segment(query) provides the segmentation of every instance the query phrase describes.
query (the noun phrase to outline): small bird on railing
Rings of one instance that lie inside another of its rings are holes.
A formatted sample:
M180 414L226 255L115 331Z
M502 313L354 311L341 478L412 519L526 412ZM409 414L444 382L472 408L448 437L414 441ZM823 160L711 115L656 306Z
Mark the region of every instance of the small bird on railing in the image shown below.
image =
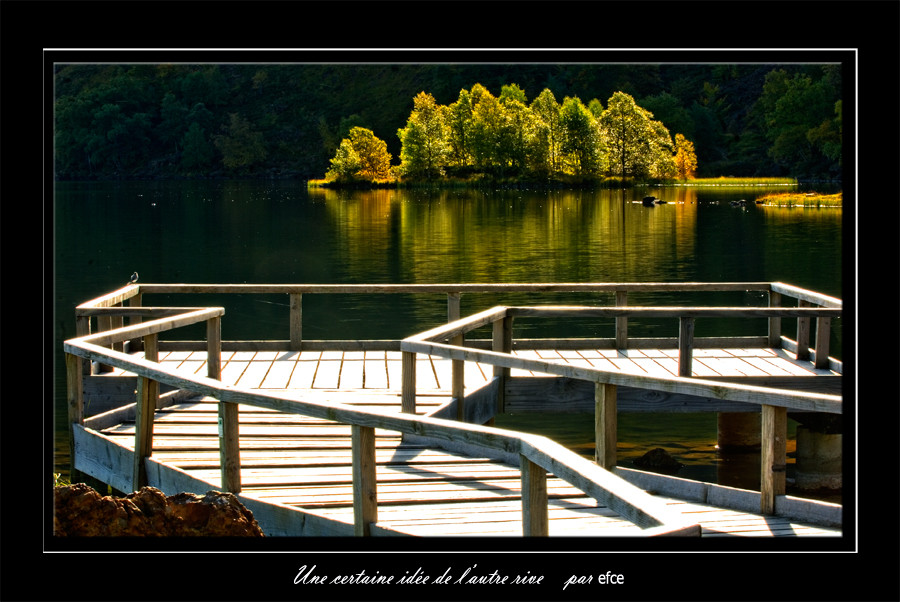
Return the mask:
M128 284L133 284L137 283L139 276L137 272L134 272L131 276L129 281Z

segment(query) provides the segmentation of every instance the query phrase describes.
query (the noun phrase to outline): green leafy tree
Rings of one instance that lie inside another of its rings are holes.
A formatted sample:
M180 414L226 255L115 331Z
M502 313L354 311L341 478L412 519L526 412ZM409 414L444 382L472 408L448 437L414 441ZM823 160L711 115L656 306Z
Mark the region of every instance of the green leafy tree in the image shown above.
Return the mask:
M599 120L602 132L609 154L609 169L612 174L624 177L644 177L663 178L674 177L675 167L673 158L675 151L670 135L666 127L659 121L654 120L652 113L637 105L633 97L623 92L616 92L609 100L607 108L601 115Z
M211 167L215 158L215 149L208 139L204 129L196 122L192 122L182 141L181 169L187 173L194 173L205 170Z
M266 153L263 136L260 132L253 130L249 121L236 113L231 113L229 124L223 127L224 134L216 136L213 142L221 153L223 163L227 168L235 170L247 170L265 159Z
M502 154L504 147L504 136L505 116L499 99L495 97L480 84L476 84L472 90L473 104L473 113L472 144L475 166L483 172L500 172L505 165L505 158Z
M645 145L646 150L644 154L645 160L645 173L654 179L668 179L676 176L677 170L674 158L676 151L669 131L660 121L652 120L649 124L648 136Z
M547 170L552 173L560 169L561 146L563 138L562 126L560 122L560 106L550 89L544 89L534 100L531 105L532 112L542 125L539 132L534 136L541 137L546 141L546 151L542 154L546 163ZM540 156L533 151L531 156Z
M433 178L443 174L450 151L444 117L444 112L431 94L421 92L414 99L414 106L406 126L397 131L401 142L400 168L401 174L417 177Z
M339 144L335 156L330 160L331 166L330 170L326 174L326 178L330 180L347 180L354 179L357 175L362 165L360 158L349 139L343 139Z
M499 154L502 167L510 166L516 173L525 170L530 141L532 137L534 117L524 102L525 94L516 86L505 86L507 93L504 97L501 93L500 102L504 123L501 130Z
M824 175L833 169L834 160L839 157L837 142L839 138L839 122L834 121L840 90L838 73L835 66L827 69L823 67L819 74L814 71L790 74L782 69L772 71L766 76L763 91L758 101L763 114L766 138L771 143L768 152L769 156L790 172L802 176L813 176Z
M818 127L812 129L807 132L807 137L810 143L821 151L821 153L833 162L839 167L842 165L842 101L838 100L835 104L835 114L833 119L827 119L821 123Z
M650 119L645 111L637 106L632 96L622 92L615 92L608 102L606 110L601 114L599 121L609 154L610 170L612 174L624 177L635 176L640 160L640 155Z
M587 108L577 97L566 97L563 101L560 112L560 123L563 135L561 149L568 172L579 176L598 175L602 168L602 164L600 132L597 121Z
M186 106L176 98L174 94L168 92L163 97L160 112L160 122L156 129L157 135L160 141L167 146L171 145L173 152L178 152L178 146L182 139L185 135L187 126L190 122L187 117L189 112Z
M111 169L119 175L123 175L146 159L151 139L151 119L148 113L136 113L130 114L118 104L106 103L95 111L90 133L87 138L87 143L91 153L93 163L97 166Z
M472 98L468 90L461 89L457 101L448 106L445 119L447 127L447 139L451 164L459 168L467 167L472 165L472 133L473 121Z

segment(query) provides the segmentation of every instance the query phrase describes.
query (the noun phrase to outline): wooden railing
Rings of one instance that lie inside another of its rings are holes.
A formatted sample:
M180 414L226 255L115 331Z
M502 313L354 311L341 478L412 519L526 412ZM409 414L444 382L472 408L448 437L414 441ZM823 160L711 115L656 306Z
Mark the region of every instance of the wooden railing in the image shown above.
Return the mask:
M842 396L812 393L691 378L691 359L694 319L702 317L766 317L771 320L792 317L801 321L829 319L840 316L841 309L835 308L632 308L600 307L507 307L499 306L404 339L402 343L402 383L401 404L404 412L414 413L416 394L416 355L420 353L452 360L453 390L458 416L465 416L464 395L461 385L465 361L494 365L494 377L501 379L497 388L497 412L502 414L504 382L512 368L586 381L595 382L595 458L598 464L611 469L616 463L617 434L616 387L623 386L759 405L762 416L761 511L768 514L774 511L775 497L785 493L785 471L788 409L838 414L842 412ZM639 375L512 356L512 322L515 317L571 318L608 317L651 316L657 318L676 318L680 321L679 360L679 377ZM493 349L489 351L464 347L464 334L488 325L493 327Z
M841 300L781 283L620 283L361 285L268 284L133 284L76 307L76 340L67 342L70 424L84 421L80 387L76 383L89 369L80 358L92 358L100 364L117 366L139 375L139 400L157 395L160 381L180 388L185 378L148 365L122 353L125 341L142 344L149 359L160 349L208 349L215 359L222 350L401 350L404 364L402 401L404 412L414 412L414 354L425 353L453 359L452 396L458 400L458 417L463 416L463 363L470 360L494 365L495 376L502 378L514 367L594 382L598 440L597 462L608 467L615 463L615 386L624 385L662 391L670 391L760 405L763 418L763 511L772 511L774 496L784 492L784 455L786 412L788 408L840 414L840 397L730 384L687 378L693 349L701 347L784 347L803 359L813 358L816 366L840 370L840 362L829 358L830 320L840 316ZM405 340L304 340L302 298L311 294L446 294L448 325ZM220 325L208 329L208 341L159 341L155 335L183 324L179 320L209 320L193 308L143 307L144 294L287 294L289 299L288 340L222 341ZM644 348L678 345L681 378L644 377L517 358L509 354L513 348ZM615 307L497 307L460 321L462 293L592 293L613 295ZM513 339L512 326L515 317L610 317L615 321L615 338ZM740 308L628 306L628 293L721 292L731 291L767 291L769 307ZM764 337L694 337L694 320L727 317L767 318L768 332ZM678 318L679 338L636 338L628 336L628 318ZM235 470L236 441L223 451L223 483L239 489L239 469ZM220 384L222 424L237 424L227 399L231 393ZM493 340L465 340L465 334L479 327L493 325ZM782 318L797 318L796 340L782 336ZM418 434L414 423L401 422L396 430ZM153 322L123 327L125 316ZM218 379L218 363L212 360L208 378ZM810 349L811 321L816 320L815 346ZM260 404L279 397L258 394L253 399ZM359 431L361 449L368 449L365 431ZM277 402L292 411L303 411L286 400ZM91 317L96 317L99 334L91 335ZM503 387L499 387L498 409L502 411ZM152 412L153 402L146 401L141 410ZM136 455L137 459L147 448L143 439ZM795 299L798 307L786 307L786 299ZM456 426L462 430L485 427ZM78 365L78 377L71 371Z
M454 321L461 316L461 295L481 293L501 294L526 293L585 293L611 296L616 307L628 307L629 294L662 293L687 293L758 292L767 293L769 307L781 307L789 299L795 299L799 307L841 308L842 300L778 282L720 283L551 283L447 284L363 284L351 285L327 284L134 284L76 307L76 336L90 335L92 315L97 317L97 331L122 326L124 316L140 319L144 316L161 316L159 308L149 311L141 307L144 294L179 294L202 295L213 294L288 295L288 339L278 340L223 341L223 350L399 350L399 339L363 340L308 340L303 336L303 296L316 294L386 295L446 295L448 321ZM799 360L813 357L817 368L828 368L831 316L821 316L816 319L815 347L810 348L811 330L810 318L803 317L798 320L795 340L782 336L781 315L769 314L767 334L761 336L723 337L695 337L692 347L781 347L797 353ZM628 313L615 316L615 332L613 338L516 339L515 346L520 349L543 347L558 348L653 348L668 347L677 343L678 338L653 338L628 336ZM162 341L163 349L203 349L203 341ZM467 346L490 348L490 341L468 340Z
M645 535L699 535L699 526L684 519L641 490L547 438L499 429L407 414L387 415L354 408L345 404L294 400L285 396L225 385L220 381L221 325L222 308L205 308L65 341L69 409L72 428L83 428L82 360L95 361L135 373L139 378L132 486L135 490L146 484L145 463L152 455L153 425L156 393L160 382L219 400L219 439L222 486L228 491L241 492L237 406L243 404L284 412L327 419L351 426L354 530L357 535L370 535L373 524L377 522L377 487L375 471L375 428L462 444L474 450L486 448L519 457L522 487L523 535L544 536L548 534L547 472L551 472L644 529ZM159 333L203 321L207 321L208 376L204 377L183 374L163 367L156 361L157 337ZM109 348L137 337L143 340L145 357L141 358ZM73 448L73 465L79 460Z

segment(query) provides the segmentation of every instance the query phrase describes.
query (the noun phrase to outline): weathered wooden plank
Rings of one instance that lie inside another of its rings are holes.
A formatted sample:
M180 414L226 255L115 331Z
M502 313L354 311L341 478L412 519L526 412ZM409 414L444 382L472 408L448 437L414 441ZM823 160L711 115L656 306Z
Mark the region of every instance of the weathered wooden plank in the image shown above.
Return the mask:
M352 352L346 352L342 363L339 387L343 389L362 389L364 386L364 357L357 358L353 356L347 357ZM355 352L361 355L363 352Z
M296 352L283 359L280 358L273 361L264 379L260 384L260 388L283 389L288 387L292 375L297 363L296 357L300 354Z
M329 352L323 352L323 358L319 361L316 369L315 378L312 385L313 388L323 388L336 389L339 384L342 363L341 359L333 359L324 357Z
M299 360L295 366L288 387L290 389L311 389L314 381L319 362L318 359L321 352L303 352Z
M242 387L261 388L263 382L271 367L273 362L270 360L263 360L255 359L250 361L240 378L236 383Z
M387 389L389 384L387 363L385 351L366 351L364 361L364 387L367 389Z

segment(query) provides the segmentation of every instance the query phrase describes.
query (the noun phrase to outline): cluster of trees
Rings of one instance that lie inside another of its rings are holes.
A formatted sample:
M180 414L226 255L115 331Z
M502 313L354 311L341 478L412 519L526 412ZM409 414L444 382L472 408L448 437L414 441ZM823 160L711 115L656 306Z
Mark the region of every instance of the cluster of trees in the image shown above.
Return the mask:
M54 68L54 148L57 179L285 175L301 178L321 178L355 126L378 134L405 170L430 169L428 152L450 173L484 172L510 174L531 170L558 173L651 173L664 171L663 161L649 159L650 148L639 154L648 163L632 165L616 152L615 141L601 135L599 145L564 146L556 113L573 139L603 133L602 113L617 110L612 98L619 91L634 100L634 106L694 144L698 176L790 176L802 178L841 177L841 65L553 64L57 64ZM409 102L422 90L430 91L447 130L443 146L430 147L430 107ZM577 98L608 99L604 108L592 101L584 105ZM665 153L677 155L678 135ZM550 89L558 96L557 107L543 91ZM667 144L649 142L658 154ZM501 91L495 99L488 90Z
M604 177L627 179L686 179L694 177L698 165L692 143L678 133L674 141L667 128L629 95L620 91L613 94L605 107L595 98L585 105L578 97L565 97L560 103L550 89L545 89L530 103L522 88L515 84L503 85L498 98L480 83L469 90L461 89L456 102L441 106L431 93L421 92L413 99L413 108L404 127L397 132L401 145L399 166L392 171L387 145L366 128L354 127L342 142L331 164L327 179L387 179L399 177L416 180L483 174L503 178L531 177L552 178L571 176L594 179Z

